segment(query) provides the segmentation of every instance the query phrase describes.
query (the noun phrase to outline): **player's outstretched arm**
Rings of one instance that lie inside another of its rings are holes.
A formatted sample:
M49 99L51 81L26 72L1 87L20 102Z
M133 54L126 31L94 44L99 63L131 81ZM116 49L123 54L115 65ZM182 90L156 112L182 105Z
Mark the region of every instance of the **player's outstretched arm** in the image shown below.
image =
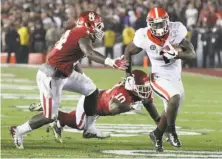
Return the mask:
M111 59L107 57L107 58L95 50L93 48L92 43L92 39L89 37L84 37L82 38L78 41L80 48L85 55L91 60L101 64L104 64L110 66L114 68L118 68L122 70L125 70L128 66L128 61L117 59Z
M194 50L194 48L192 44L189 40L185 39L183 39L181 43L179 45L182 49L182 51L179 51L177 57L176 57L177 59L188 60L192 60L196 59L196 54Z
M125 60L129 61L129 65L127 69L126 68L126 72L127 76L130 76L131 74L131 70L132 72L131 67L131 56L137 54L142 51L142 49L137 47L132 41L131 43L129 43L125 49L124 54L124 60Z

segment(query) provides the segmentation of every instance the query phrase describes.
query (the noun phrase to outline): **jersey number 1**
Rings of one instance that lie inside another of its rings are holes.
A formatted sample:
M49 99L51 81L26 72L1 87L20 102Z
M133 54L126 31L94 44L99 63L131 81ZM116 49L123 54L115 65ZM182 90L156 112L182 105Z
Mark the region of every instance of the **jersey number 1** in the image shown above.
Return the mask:
M61 50L63 46L64 43L66 42L70 32L70 30L67 30L61 37L59 41L56 43L55 48L59 50Z
M120 103L122 103L126 101L125 95L124 97L122 93L120 93L114 97L116 98L116 99L120 101Z

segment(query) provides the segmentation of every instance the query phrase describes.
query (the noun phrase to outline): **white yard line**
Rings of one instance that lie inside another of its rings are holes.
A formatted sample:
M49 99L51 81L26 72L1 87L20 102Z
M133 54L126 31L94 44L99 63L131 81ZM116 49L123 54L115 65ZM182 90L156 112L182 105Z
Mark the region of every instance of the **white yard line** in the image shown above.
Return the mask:
M1 73L1 77L15 77L16 75L12 73Z
M1 84L1 89L4 90L37 90L38 88L39 87L31 85L27 85L13 84Z
M166 151L162 153L157 153L153 151L155 150L103 150L102 152L106 154L126 155L129 156L138 156L155 157L161 158L165 157L170 158L174 157L181 158L221 158L222 156L222 152L212 151L193 151L173 150L166 150Z
M32 83L37 83L33 80L26 79L24 78L25 79L21 78L2 78L1 81L1 83L20 83L18 84L23 83L29 84Z
M19 68L17 67L28 68L39 68L40 66L40 65L26 64L1 64L2 69L3 68L14 67Z
M1 96L2 99L26 99L28 100L39 99L39 94L34 94L26 93L28 94L20 93L21 94L13 93L2 93ZM75 95L75 94L73 95L64 95L62 96L62 100L69 100L78 101L80 97L80 95Z
M184 72L183 71L182 75L192 76L196 77L200 77L206 79L213 79L222 80L222 78L220 77L218 77L210 75L202 74L198 73Z
M3 68L12 67L16 67L31 68L38 68L41 66L39 65L34 65L28 64L30 65L24 64L1 64L2 69ZM205 75L198 73L184 72L182 73L185 75L192 76L196 76L208 79L208 78L210 79L214 78L212 79L217 79L222 80L222 78L209 75Z

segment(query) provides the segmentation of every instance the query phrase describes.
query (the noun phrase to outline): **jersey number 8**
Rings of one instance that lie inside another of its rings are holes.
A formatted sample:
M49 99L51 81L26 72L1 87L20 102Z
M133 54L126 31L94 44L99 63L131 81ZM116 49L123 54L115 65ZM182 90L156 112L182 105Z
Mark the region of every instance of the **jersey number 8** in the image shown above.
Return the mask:
M64 43L66 42L70 32L70 30L67 30L61 37L59 41L56 43L55 48L59 50L61 50L63 46Z

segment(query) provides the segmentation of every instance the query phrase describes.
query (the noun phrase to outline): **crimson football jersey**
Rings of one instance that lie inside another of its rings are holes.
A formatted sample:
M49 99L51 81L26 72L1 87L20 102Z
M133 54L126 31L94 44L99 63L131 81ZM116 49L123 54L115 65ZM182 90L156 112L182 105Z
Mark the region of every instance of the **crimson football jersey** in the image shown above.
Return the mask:
M131 104L138 101L141 101L141 99L125 89L123 84L121 83L117 83L113 88L106 90L104 90L100 91L98 101L97 114L102 115L111 115L111 112L109 110L109 101L114 97L120 101L122 103ZM149 100L153 100L152 93L151 93L148 98Z
M81 50L79 46L78 41L79 39L88 35L87 33L87 29L84 27L76 27L76 28L69 30L68 30L64 33L60 39L55 45L48 55L47 59L47 63L52 66L56 67L57 69L61 71L68 76L72 73L73 68L73 64L75 64L79 60L85 56L83 52Z

